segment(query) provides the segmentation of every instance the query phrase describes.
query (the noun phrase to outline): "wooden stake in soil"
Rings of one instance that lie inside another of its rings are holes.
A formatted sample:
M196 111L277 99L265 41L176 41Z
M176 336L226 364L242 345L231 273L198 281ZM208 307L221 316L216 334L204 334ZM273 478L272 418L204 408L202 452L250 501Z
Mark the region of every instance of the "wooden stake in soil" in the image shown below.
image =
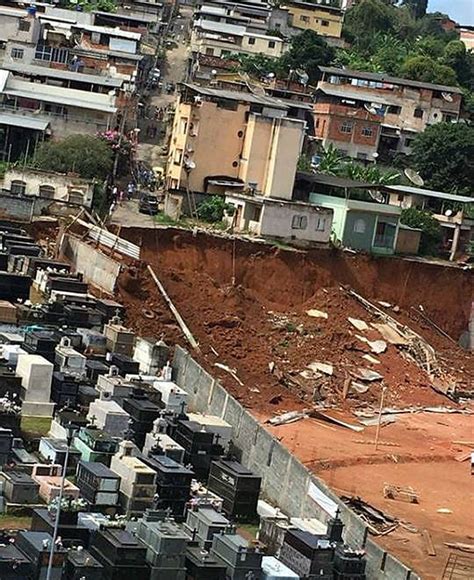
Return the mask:
M382 389L378 417L377 427L375 439L374 444L375 442L375 451L377 451L379 442L379 439L381 424L382 413L384 400L387 387L384 385Z
M168 295L164 287L158 278L153 270L150 265L147 265L147 268L156 284L159 290L177 321L180 327L186 338L191 345L195 350L200 350L198 343L187 326L184 320L175 306Z

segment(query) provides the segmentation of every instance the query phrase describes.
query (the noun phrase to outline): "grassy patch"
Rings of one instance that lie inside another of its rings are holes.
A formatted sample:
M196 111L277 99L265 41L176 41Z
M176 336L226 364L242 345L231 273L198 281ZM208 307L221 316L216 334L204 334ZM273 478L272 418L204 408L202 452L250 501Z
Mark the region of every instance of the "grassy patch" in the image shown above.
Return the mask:
M21 429L22 433L31 437L38 436L45 436L49 431L51 424L51 419L47 417L29 417L23 416L21 419Z
M9 514L2 514L0 517L0 529L30 529L31 525L32 518L28 516L17 516Z
M242 524L238 526L238 531L243 537L249 541L256 539L259 528L259 523L245 523L247 524Z
M157 223L161 225L176 226L185 226L185 222L182 220L175 220L169 216L163 213L158 213L154 218Z

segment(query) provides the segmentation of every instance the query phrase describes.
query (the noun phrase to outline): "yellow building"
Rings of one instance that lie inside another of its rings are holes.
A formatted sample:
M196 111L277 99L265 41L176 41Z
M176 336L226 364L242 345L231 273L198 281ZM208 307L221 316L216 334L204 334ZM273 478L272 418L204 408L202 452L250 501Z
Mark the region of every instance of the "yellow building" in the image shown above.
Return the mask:
M240 191L249 189L261 195L291 200L297 163L302 147L306 124L304 120L287 116L290 109L288 105L276 98L237 91L224 90L185 84L182 88L176 108L167 167L167 189L207 193L224 193L229 190Z
M288 12L289 18L289 24L291 27L303 30L311 30L322 36L337 38L341 38L344 12L340 8L296 0L283 3L282 8Z

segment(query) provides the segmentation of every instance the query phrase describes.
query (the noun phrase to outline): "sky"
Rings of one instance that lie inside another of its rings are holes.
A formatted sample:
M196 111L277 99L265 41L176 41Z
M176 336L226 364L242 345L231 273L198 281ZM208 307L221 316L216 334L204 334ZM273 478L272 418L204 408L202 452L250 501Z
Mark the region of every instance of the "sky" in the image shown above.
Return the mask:
M474 0L429 0L428 10L431 12L439 11L447 14L459 23L466 25L474 25Z

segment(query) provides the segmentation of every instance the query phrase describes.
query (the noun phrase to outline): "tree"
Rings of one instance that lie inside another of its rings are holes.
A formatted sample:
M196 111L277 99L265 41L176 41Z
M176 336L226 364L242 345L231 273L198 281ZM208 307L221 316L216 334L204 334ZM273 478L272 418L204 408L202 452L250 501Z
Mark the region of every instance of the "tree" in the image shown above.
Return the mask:
M458 80L460 84L468 88L474 88L474 53L471 51L468 52L464 43L458 40L454 40L445 45L442 58L444 64L450 67L455 71Z
M112 150L103 139L89 135L76 134L59 141L53 141L43 142L37 149L35 159L35 165L42 169L64 173L73 172L77 173L83 178L103 180L107 177L112 168L113 158Z
M415 137L412 148L412 159L414 167L419 171L429 187L442 191L449 192L453 191L472 196L472 185L474 181L474 126L458 123L439 123L430 126L422 133Z
M290 48L279 60L279 64L287 73L291 70L298 69L302 69L308 74L310 84L315 82L320 78L319 66L329 65L334 58L335 52L333 48L329 46L324 39L312 30L305 30L304 32L292 38Z
M432 255L436 254L442 237L441 227L439 223L430 213L417 208L411 207L412 208L403 209L400 217L401 223L413 228L422 229L419 251L422 254Z
M408 7L411 12L416 19L422 18L426 15L428 4L428 0L403 0L402 4Z
M432 58L420 55L409 58L406 60L401 68L401 73L403 77L413 80L430 83L454 86L457 85L457 79L455 71L448 66L438 63Z
M224 198L218 195L209 196L209 197L199 204L197 212L199 218L207 222L214 223L222 221L225 212L233 216L234 207L233 205L225 202Z
M381 32L389 33L395 30L397 18L397 13L395 8L387 4L382 0L362 0L347 12L344 27L344 35L349 41L353 41L359 47L366 49L371 45L374 34Z

